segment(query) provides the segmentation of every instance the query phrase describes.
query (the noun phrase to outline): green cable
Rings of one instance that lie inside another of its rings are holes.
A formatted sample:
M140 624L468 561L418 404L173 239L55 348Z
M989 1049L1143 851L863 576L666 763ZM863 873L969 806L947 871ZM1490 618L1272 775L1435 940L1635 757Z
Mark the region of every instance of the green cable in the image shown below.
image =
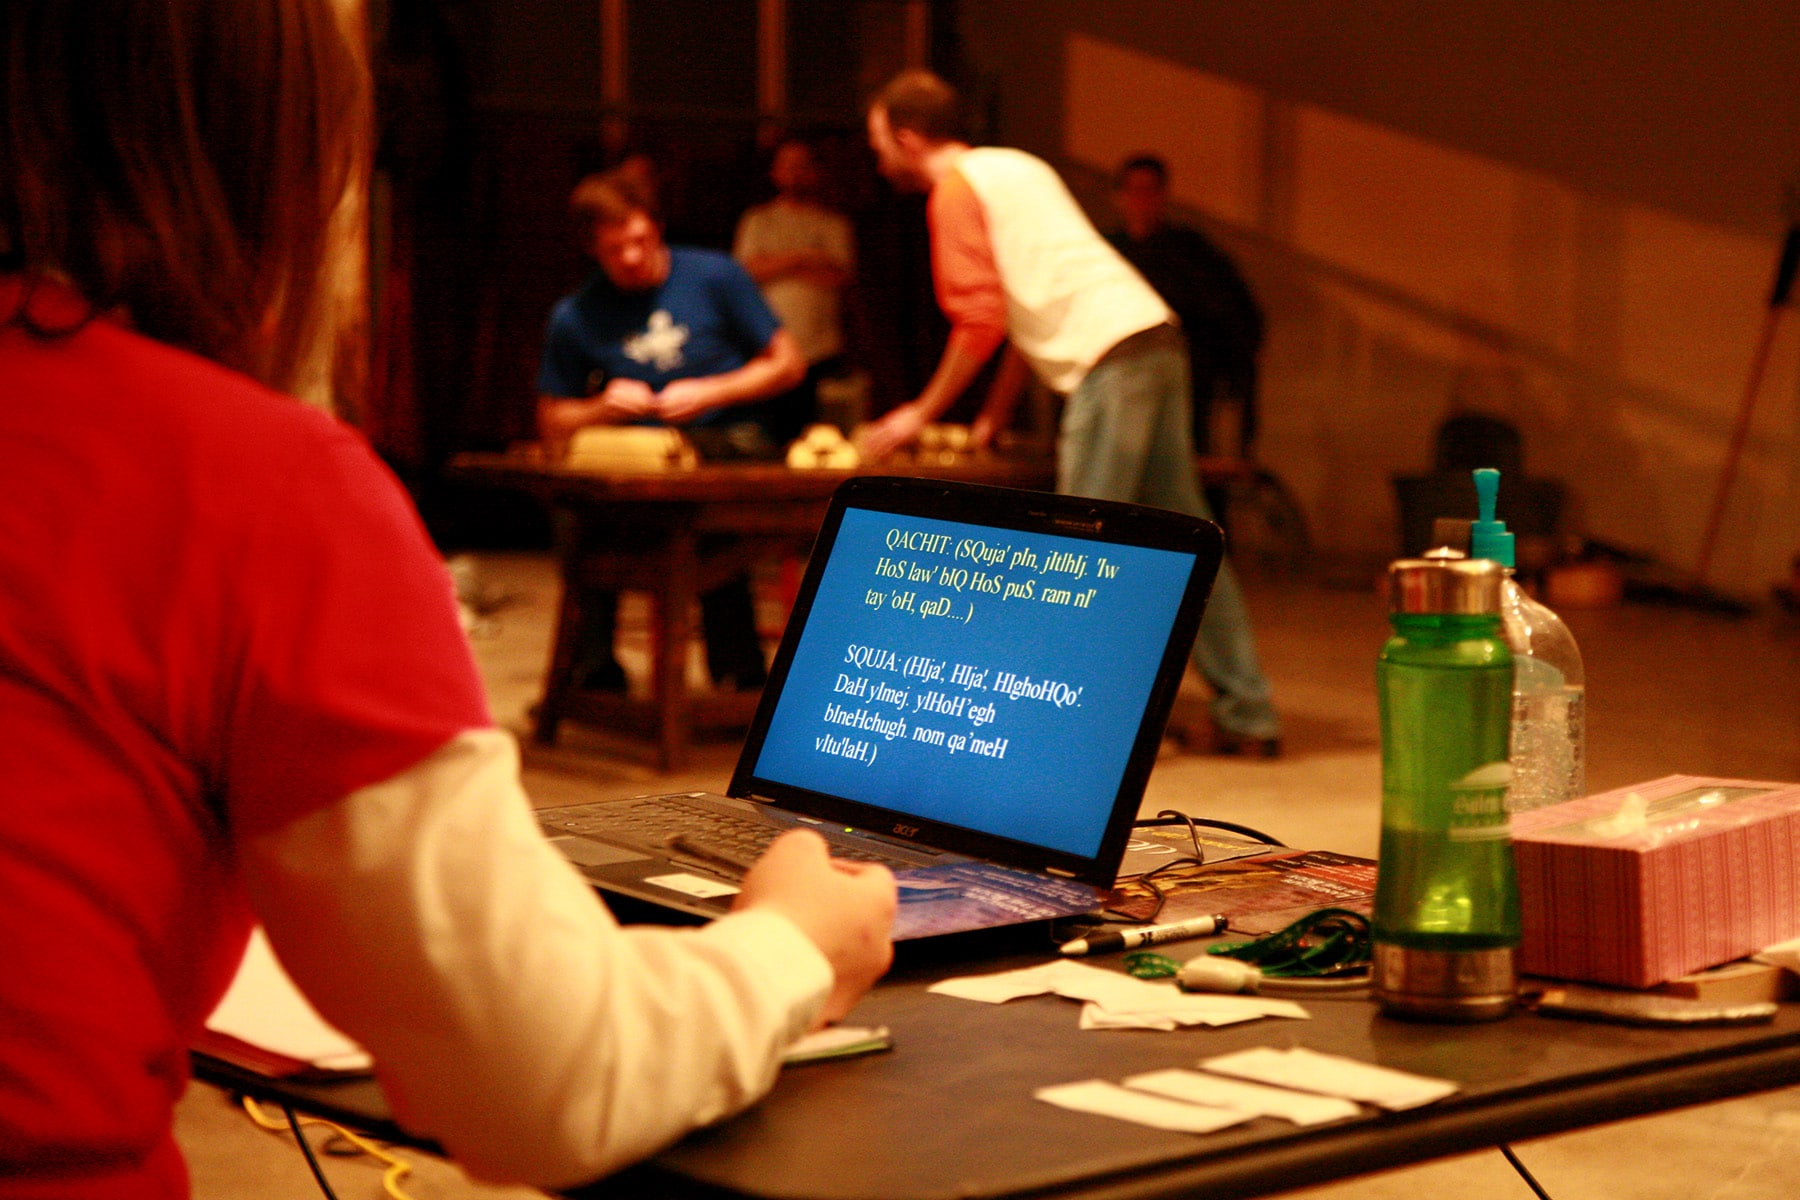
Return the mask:
M1176 977L1181 964L1166 956L1158 953L1146 951L1139 951L1126 955L1123 961L1128 974L1136 978L1145 979L1161 979Z
M1363 914L1340 908L1327 908L1310 913L1281 930L1252 941L1210 946L1206 952L1254 964L1269 978L1322 978L1366 971L1372 955L1369 921Z

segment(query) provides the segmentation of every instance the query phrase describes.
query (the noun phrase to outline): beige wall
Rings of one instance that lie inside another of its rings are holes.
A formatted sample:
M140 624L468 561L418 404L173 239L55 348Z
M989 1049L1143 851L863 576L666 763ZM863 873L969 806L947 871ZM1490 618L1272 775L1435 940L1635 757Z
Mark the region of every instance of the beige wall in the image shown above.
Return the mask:
M1774 20L1775 5L1721 5L1716 29L1656 28L1656 10L1639 10L1652 29L1605 40L1606 6L1591 2L1547 10L1534 28L1531 5L1389 5L1035 4L1038 33L1004 42L996 33L1012 3L965 8L970 65L995 93L996 137L1055 157L1098 209L1100 175L1130 150L1157 149L1171 160L1177 199L1236 252L1268 307L1261 455L1296 487L1325 549L1356 559L1390 554L1398 535L1389 477L1427 465L1433 427L1456 404L1496 411L1521 425L1530 472L1561 477L1575 494L1580 532L1649 551L1677 567L1693 564L1760 333L1783 228L1781 182L1800 175L1800 89L1758 77L1787 50L1800 51L1800 15ZM1800 546L1800 312L1789 312L1777 339L1711 576L1720 588L1761 595ZM1375 14L1341 34L1292 21L1296 9ZM1585 48L1587 76L1571 80L1556 64ZM1476 53L1465 71L1449 57Z

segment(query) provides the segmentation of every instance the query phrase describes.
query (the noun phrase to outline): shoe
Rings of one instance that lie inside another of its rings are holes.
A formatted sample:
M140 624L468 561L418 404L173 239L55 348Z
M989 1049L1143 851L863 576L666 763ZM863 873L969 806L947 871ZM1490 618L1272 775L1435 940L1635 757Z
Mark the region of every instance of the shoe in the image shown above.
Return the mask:
M1280 737L1276 736L1258 736L1237 734L1215 724L1213 728L1212 752L1218 755L1274 759L1280 757L1281 751Z

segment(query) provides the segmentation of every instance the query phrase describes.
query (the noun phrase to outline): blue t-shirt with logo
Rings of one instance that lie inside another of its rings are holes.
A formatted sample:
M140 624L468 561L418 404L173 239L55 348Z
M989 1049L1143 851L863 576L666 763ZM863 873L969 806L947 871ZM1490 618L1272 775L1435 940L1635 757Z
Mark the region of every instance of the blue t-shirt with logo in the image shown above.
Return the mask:
M593 394L614 377L640 380L656 390L677 379L711 376L737 369L761 353L781 326L750 276L729 255L705 249L671 245L669 275L659 287L643 292L623 292L598 270L577 291L559 301L551 311L538 380L539 395L580 398ZM714 410L694 420L695 425L760 419L760 404Z

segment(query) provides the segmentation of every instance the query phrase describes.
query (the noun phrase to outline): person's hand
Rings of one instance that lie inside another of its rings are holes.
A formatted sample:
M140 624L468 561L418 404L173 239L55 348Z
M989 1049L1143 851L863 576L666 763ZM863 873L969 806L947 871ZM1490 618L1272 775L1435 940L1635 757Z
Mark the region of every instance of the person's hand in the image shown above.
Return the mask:
M891 929L898 898L892 873L880 865L854 863L830 858L825 840L809 830L792 830L777 838L743 879L742 890L734 902L735 909L765 908L787 917L820 949L832 967L835 982L820 1019L823 1024L840 1020L893 962Z
M583 402L558 399L541 400L537 409L537 423L540 443L547 461L558 463L567 455L574 433L586 423L582 414Z
M718 406L715 390L704 378L674 380L666 385L656 397L656 413L663 421L673 424L686 423Z
M613 378L598 395L603 407L603 423L624 423L655 416L657 409L657 394L643 381L626 378Z
M927 422L922 410L915 404L910 403L899 406L868 427L859 439L860 447L866 458L879 459L914 441Z
M992 443L1000 428L998 420L988 411L983 410L971 424L967 446L972 450L986 450Z

